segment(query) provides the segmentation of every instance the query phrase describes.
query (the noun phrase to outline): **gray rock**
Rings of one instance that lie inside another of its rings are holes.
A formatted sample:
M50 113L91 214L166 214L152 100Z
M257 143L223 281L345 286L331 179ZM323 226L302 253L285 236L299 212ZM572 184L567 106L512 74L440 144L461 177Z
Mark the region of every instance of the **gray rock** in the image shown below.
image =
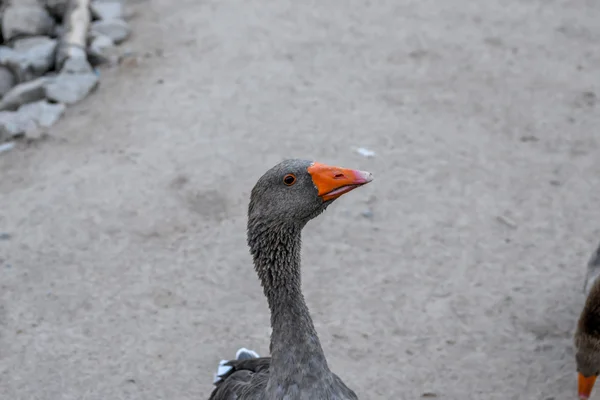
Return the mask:
M49 47L51 45L56 47L57 41L46 36L32 36L27 38L16 39L13 43L13 49L19 52L26 52L41 46Z
M0 97L4 96L7 93L17 84L16 78L10 68L0 65Z
M31 131L37 129L37 125L34 120L29 120L21 115L16 111L0 111L0 141L9 140L17 136L24 135L27 131Z
M14 40L14 49L4 46L0 46L0 64L9 68L15 76L18 82L26 82L42 75L52 68L54 64L54 58L57 46L57 40L41 36L26 38Z
M38 101L38 102L27 104L19 108L18 111L0 111L0 141L4 140L8 140L16 136L25 135L29 132L34 132L42 128L47 128L57 122L64 112L66 107L64 104L52 104L45 101Z
M38 127L48 128L57 122L63 114L66 108L65 104L54 104L44 100L27 104L20 107L18 111L22 118L35 121Z
M4 46L0 46L0 64L5 66L9 68L13 73L16 78L18 84L19 83L31 80L36 77L31 67L26 59L19 53L11 48Z
M63 67L68 58L72 58L76 60L80 64L80 68L84 69L87 63L87 59L86 50L76 45L72 45L64 43L60 43L57 49L55 59L55 66L57 70L62 70Z
M0 63L3 64L10 60L14 58L17 58L17 53L12 48L5 46L0 46Z
M93 39L88 49L88 54L90 61L94 64L102 64L106 63L117 64L119 59L119 54L118 50L115 46L114 43L110 37L103 35L99 35Z
M112 39L114 43L118 44L122 42L130 36L131 30L128 24L124 20L120 19L112 19L110 20L103 20L92 22L90 30L91 34L95 37L99 35L107 36Z
M48 10L53 17L60 20L62 19L67 8L70 0L45 0L45 5Z
M83 49L77 48L73 48L70 53L70 57L65 60L63 64L61 69L61 73L92 73L93 69L88 62L86 53Z
M93 73L62 73L47 83L46 88L46 97L51 100L62 103L69 104L73 104L78 102L85 98L87 95L97 87L99 79L97 75Z
M29 68L27 64L18 53L11 48L4 46L0 46L0 64L10 69L15 77L17 82L18 83L33 79L33 75Z
M5 41L18 37L23 36L48 35L52 33L55 23L46 9L36 4L23 4L19 3L8 6L4 12L2 19L2 32Z
M54 29L53 34L52 36L62 38L66 31L66 28L62 25L57 24Z
M21 106L25 104L44 99L45 95L45 86L48 82L50 78L42 77L31 81L22 83L14 87L5 95L0 103L0 111L12 110L16 110Z
M101 54L107 49L112 49L115 45L113 41L110 37L103 35L98 35L92 42L90 45L90 50L91 50L96 53Z
M36 77L42 75L53 67L56 48L58 43L57 40L42 36L35 36L37 37L32 37L15 40L13 47L20 59L22 64L25 64Z
M118 19L122 19L124 15L123 6L121 2L116 0L110 1L99 1L97 0L92 2L90 7L93 17L102 20Z
M25 128L20 125L17 119L17 113L13 111L0 111L0 142L6 141L11 139L16 136L24 134Z

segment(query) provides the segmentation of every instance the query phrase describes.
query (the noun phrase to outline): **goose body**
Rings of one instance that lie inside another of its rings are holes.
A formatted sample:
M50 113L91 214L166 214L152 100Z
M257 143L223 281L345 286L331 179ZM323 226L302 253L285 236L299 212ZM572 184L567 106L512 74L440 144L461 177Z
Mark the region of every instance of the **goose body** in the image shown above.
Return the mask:
M301 290L300 256L301 232L306 223L320 214L334 201L342 195L371 181L372 177L370 173L325 165L304 160L286 160L269 170L261 177L252 190L248 212L248 242L256 271L261 283L270 308L272 333L270 347L271 357L260 357L255 353L241 348L234 360L222 362L210 400L315 400L322 399L335 400L358 399L355 393L345 385L337 375L330 371Z
M250 399L254 400L281 399L299 399L306 400L319 399L342 400L358 400L356 394L344 384L342 380L334 373L330 373L329 379L325 381L322 376L315 380L316 385L294 384L276 389L274 394L269 394L267 387L269 379L269 369L271 361L270 356L251 359L233 360L227 363L228 371L219 377L216 387L209 400L226 399ZM324 383L318 384L319 380Z
M580 399L589 399L597 377L600 373L600 278L600 244L588 262L586 280L584 286L584 290L587 296L586 301L577 324L574 340L576 351L576 360L578 375L578 390Z

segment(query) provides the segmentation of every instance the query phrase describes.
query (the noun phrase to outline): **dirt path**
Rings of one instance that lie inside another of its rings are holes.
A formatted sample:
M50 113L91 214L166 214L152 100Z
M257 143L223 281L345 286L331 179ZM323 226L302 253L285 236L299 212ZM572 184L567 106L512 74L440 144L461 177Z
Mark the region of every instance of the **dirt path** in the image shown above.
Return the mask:
M244 346L268 353L268 311L245 245L245 214L249 192L257 177L282 158L301 157L373 171L376 181L339 201L304 231L304 291L332 368L364 399L416 399L429 392L438 399L542 400L575 398L575 375L571 335L583 298L584 263L600 238L600 23L600 3L592 0L432 1L244 1L152 0L139 3L131 47L144 57L116 71L104 71L100 91L69 111L47 141L0 155L0 395L1 399L206 399L217 362ZM369 160L352 152L359 145L375 150L378 156Z

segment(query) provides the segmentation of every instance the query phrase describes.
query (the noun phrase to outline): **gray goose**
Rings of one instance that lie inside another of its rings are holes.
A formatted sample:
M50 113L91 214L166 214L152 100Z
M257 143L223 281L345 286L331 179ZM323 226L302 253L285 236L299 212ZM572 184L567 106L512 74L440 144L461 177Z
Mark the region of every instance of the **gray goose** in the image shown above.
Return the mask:
M254 352L244 349L239 350L234 361L222 361L210 400L248 400L271 399L301 400L334 399L357 399L356 394L344 384L338 376L330 371L301 290L301 273L300 268L301 232L306 223L320 214L334 201L344 194L371 181L373 176L367 172L331 166L304 160L286 160L266 172L258 181L252 190L248 212L247 239L254 264L270 309L272 331L270 345L271 357L260 357Z
M578 322L574 338L576 353L576 362L578 374L578 391L580 399L588 399L593 389L597 376L600 375L600 279L598 279L600 272L600 245L599 245L588 263L587 274L584 289L587 295L587 298Z

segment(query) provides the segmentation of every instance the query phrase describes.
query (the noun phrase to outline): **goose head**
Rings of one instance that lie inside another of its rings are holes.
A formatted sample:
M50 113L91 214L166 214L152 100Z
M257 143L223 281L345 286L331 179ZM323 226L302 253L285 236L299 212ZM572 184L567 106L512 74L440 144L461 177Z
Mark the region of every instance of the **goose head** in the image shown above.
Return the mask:
M321 163L305 160L292 159L283 161L266 172L258 181L252 190L249 208L249 221L258 220L288 223L301 226L324 211L329 205L344 194L372 181L372 175L368 172L327 165Z

